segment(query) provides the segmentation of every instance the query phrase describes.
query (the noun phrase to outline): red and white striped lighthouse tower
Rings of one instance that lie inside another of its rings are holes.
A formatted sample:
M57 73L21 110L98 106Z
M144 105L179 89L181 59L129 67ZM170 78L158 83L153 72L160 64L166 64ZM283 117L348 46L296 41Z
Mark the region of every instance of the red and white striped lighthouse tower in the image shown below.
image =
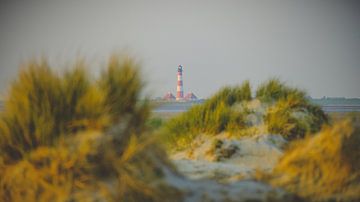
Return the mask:
M178 66L177 79L177 89L176 100L183 100L184 98L183 88L183 84L182 73L183 69L182 65L180 65Z

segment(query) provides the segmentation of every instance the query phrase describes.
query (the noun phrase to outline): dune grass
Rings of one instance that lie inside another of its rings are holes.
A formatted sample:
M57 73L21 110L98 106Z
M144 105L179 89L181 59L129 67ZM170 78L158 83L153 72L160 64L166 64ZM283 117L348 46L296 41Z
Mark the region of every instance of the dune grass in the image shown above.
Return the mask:
M310 134L319 131L323 125L328 123L329 119L319 106L314 105L305 99L289 96L290 97L279 99L275 104L268 108L264 117L265 123L267 127L269 133L276 134L280 134L284 135L288 139L294 139L303 138L306 134Z
M85 128L92 128L103 120L97 109L102 105L101 100L93 98L95 95L90 98L90 94L94 94L93 89L84 70L80 67L76 66L73 71L68 71L62 76L58 75L51 69L46 61L32 61L19 74L18 79L11 85L8 98L5 100L4 111L1 115L0 122L0 151L10 159L15 160L23 157L28 151L43 145L50 145L54 143L58 137L64 134L69 134ZM87 103L92 103L94 110Z
M129 132L140 132L145 128L143 128L145 120L150 116L150 107L149 102L145 99L140 97L144 86L144 82L140 75L139 66L135 61L127 57L120 60L119 57L113 56L109 59L108 68L103 72L99 80L100 87L105 95L105 102L108 112L111 116L112 122L127 121L131 127Z
M149 115L150 109L147 101L139 102L141 91L143 86L138 67L135 62L130 59L122 59L111 57L108 66L104 71L99 81L94 80L87 74L85 62L77 62L72 69L61 74L54 72L46 61L32 61L20 72L17 80L11 85L8 97L5 101L4 111L0 119L0 149L1 153L8 155L10 159L18 159L24 156L28 151L44 145L52 145L59 136L72 134L82 130L95 129L101 130L119 122L126 123L127 133L140 133L144 130L145 122Z
M288 86L276 79L271 79L261 84L257 89L255 98L252 98L250 85L248 81L244 82L241 86L230 87L226 87L221 90L203 104L194 106L184 113L168 121L163 128L163 137L165 143L175 150L187 148L196 136L201 133L213 135L223 132L227 132L239 135L257 135L252 133L262 132L274 134L280 134L290 140L293 139L302 138L307 134L319 131L322 125L328 123L328 118L320 107L309 102L304 91ZM260 102L256 109L250 106L256 101ZM254 123L251 119L258 119L258 123ZM264 132L263 128L267 129Z
M349 120L336 123L332 126L326 127L317 134L294 142L274 169L273 173L259 179L267 181L272 185L282 187L291 192L299 195L310 201L358 201L360 198L360 149L360 127L354 127Z
M226 87L218 92L203 104L193 106L186 112L176 117L169 120L165 125L163 129L163 138L166 143L173 144L178 148L184 148L192 141L195 135L201 133L212 134L216 134L225 130L243 127L244 123L242 114L238 113L231 109L231 107L240 102L250 100L251 98L251 91L249 82L247 81L240 86L232 87Z
M87 74L86 63L82 62L75 63L74 67L62 73L55 72L45 60L29 62L20 72L18 78L13 82L5 99L4 111L0 114L0 201L143 201L160 201L164 198L181 199L181 193L170 187L162 180L164 167L169 170L173 169L162 150L156 145L155 140L149 136L147 122L150 110L148 102L141 97L143 85L139 67L134 60L127 58L119 58L114 56L109 59L108 66L104 69L99 79L93 79Z
M289 87L277 80L270 80L259 87L255 98L252 98L250 85L248 81L239 86L224 88L203 104L194 106L187 112L164 123L155 118L150 119L151 108L147 99L142 98L143 83L138 64L132 59L112 56L99 78L92 78L87 72L87 64L81 61L74 64L73 68L61 73L55 72L45 60L29 62L20 72L17 79L13 82L5 99L4 108L0 115L0 201L167 201L182 201L184 195L179 190L168 185L164 179L168 172L175 172L164 151L158 145L152 131L159 128L164 142L176 149L187 147L199 133L215 135L224 131L234 133L265 125L268 132L283 135L294 143L270 176L264 175L260 179L312 200L358 200L360 191L359 184L359 128L352 129L347 122L324 128L321 132L313 136L305 135L318 132L329 119L318 106L311 104L307 101L305 92ZM248 120L252 116L257 116L259 124ZM256 107L251 107L253 100L261 103Z
M307 134L319 131L323 125L328 123L329 119L319 106L312 103L306 98L307 94L303 91L286 85L277 79L270 79L270 80L260 85L256 92L256 97L263 102L271 104L264 116L265 123L269 133L277 134L281 134L290 139L302 138Z
M106 136L98 131L87 131L66 138L57 142L56 146L42 146L31 151L27 157L20 160L16 163L8 164L0 161L0 170L1 174L0 185L0 201L27 201L31 202L40 201L161 201L172 198L174 201L181 200L182 193L166 184L162 179L165 174L162 167L172 168L161 149L156 146L154 139L150 139L145 136L131 135L129 141L125 147L121 147L115 134L107 134Z
M256 98L263 102L275 102L279 100L280 99L285 99L289 97L289 96L304 100L306 96L305 92L299 89L291 87L282 82L278 79L277 78L273 78L263 83L257 88L256 93Z

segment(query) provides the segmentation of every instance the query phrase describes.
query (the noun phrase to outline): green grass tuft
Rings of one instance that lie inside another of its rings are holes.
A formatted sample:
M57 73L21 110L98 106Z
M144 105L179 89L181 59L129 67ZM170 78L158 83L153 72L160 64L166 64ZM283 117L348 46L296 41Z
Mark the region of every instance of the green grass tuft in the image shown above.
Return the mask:
M244 119L241 113L237 112L231 109L236 103L240 103L246 101L251 100L251 91L249 82L245 81L241 86L231 87L226 87L221 90L203 104L201 105L195 105L186 112L170 120L165 124L163 133L164 141L170 144L175 144L177 148L182 148L187 146L192 141L196 134L202 133L211 134L216 134L226 130L233 131L243 127L244 125Z
M193 140L198 134L203 133L213 135L223 132L241 136L246 135L255 135L258 133L265 133L280 134L284 136L289 140L293 139L302 138L307 134L316 132L320 130L322 125L328 123L328 118L320 107L309 102L304 91L287 86L283 83L276 79L272 79L262 84L261 84L257 90L256 98L252 99L250 84L246 80L241 86L231 87L226 87L221 90L203 104L194 106L184 113L168 121L163 128L163 138L165 143L169 145L173 149L183 149L190 146Z
M292 88L288 86L284 83L282 82L278 79L271 79L263 83L257 88L256 93L256 98L263 102L275 102L282 98L283 99L287 99L290 95L291 97L295 97L298 99L305 100L306 98L306 93L296 88Z

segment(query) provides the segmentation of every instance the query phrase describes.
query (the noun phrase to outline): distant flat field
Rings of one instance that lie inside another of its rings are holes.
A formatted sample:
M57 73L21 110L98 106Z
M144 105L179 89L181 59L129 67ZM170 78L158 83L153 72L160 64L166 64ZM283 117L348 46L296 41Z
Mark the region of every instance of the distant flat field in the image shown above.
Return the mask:
M360 112L332 112L328 113L331 118L334 122L340 121L348 118L352 119L356 126L360 127Z
M182 112L160 112L154 111L152 114L153 117L161 118L162 119L167 120L179 114L180 113Z
M178 113L186 111L191 107L195 105L205 102L202 100L198 101L186 102L166 102L158 103L155 107L153 111L157 113ZM317 103L315 103L320 105L323 110L328 113L337 112L360 112L360 104L354 103L356 104L346 104L348 103L340 104Z
M322 109L326 112L356 112L360 112L360 105L321 105Z
M340 121L344 119L349 118L353 119L356 124L356 125L360 127L360 111L350 111L342 110L338 106L337 110L328 110L328 112L325 108L324 110L331 118L334 122ZM183 102L179 108L175 107L177 109L173 110L170 106L165 107L160 110L153 110L153 116L156 117L166 120L167 120L183 112L184 112L191 106L188 106L188 108L184 108L184 104L185 105ZM178 109L182 108L182 110Z

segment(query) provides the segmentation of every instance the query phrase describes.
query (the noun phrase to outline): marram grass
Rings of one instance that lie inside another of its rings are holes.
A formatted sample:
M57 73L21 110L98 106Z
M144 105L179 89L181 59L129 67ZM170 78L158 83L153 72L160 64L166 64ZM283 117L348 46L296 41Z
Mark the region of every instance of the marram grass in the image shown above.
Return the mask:
M155 145L153 140L145 137L139 137L135 135L131 135L127 146L120 148L114 135L105 136L100 131L84 132L68 137L64 140L58 142L57 146L42 146L30 152L27 157L13 164L5 164L0 161L0 170L1 174L0 185L0 201L57 201L161 201L167 199L181 200L182 194L177 190L167 185L162 179L164 175L162 168L164 166L171 168L164 155L161 150Z
M173 169L160 148L155 143L154 139L147 134L147 121L150 110L148 102L140 97L143 86L139 68L135 61L128 58L111 57L107 66L99 79L92 79L87 73L86 64L82 62L76 63L73 68L63 73L55 72L46 61L33 61L29 63L21 70L17 79L13 82L5 99L4 111L0 114L0 201L153 201L160 201L171 198L181 200L181 193L162 181L164 167L171 170Z
M128 133L135 132L141 133L145 126L144 122L149 115L149 106L146 101L139 102L142 88L142 81L137 64L130 59L120 59L112 56L99 81L92 79L87 73L85 62L77 62L72 69L61 74L54 72L46 61L32 61L20 71L18 78L14 81L10 87L0 119L0 150L5 159L13 160L20 159L29 151L41 146L53 145L60 136L67 136L82 130L95 129L102 130L120 122L125 126Z
M251 93L250 85L248 81L244 82L241 86L229 87L223 88L203 104L194 106L182 114L169 120L164 126L162 131L163 135L163 142L174 150L180 150L188 147L197 135L201 133L211 135L215 135L222 132L228 132L238 136L255 134L254 132L258 131L263 133L280 134L290 140L304 137L309 134L319 131L323 125L328 123L328 118L319 106L312 104L306 97L306 93L296 88L290 87L276 79L270 79L259 86L253 99ZM256 106L253 108L254 102Z
M214 135L226 131L235 135L259 131L284 135L288 139L294 142L271 174L261 175L259 179L314 201L356 201L360 199L359 175L359 129L353 129L348 122L327 126L328 118L319 107L308 102L304 92L273 79L261 85L258 89L255 97L252 96L249 82L244 82L241 86L225 87L202 105L194 106L187 112L163 124L157 120L149 120L150 112L149 102L141 97L144 84L139 69L139 65L133 60L126 58L111 57L99 79L88 76L86 63L80 62L76 63L73 68L63 73L55 72L45 60L29 62L20 72L17 79L12 83L5 99L4 111L0 115L0 201L146 201L183 201L184 193L166 183L164 167L167 171L176 172L168 160L164 151L157 145L155 136L151 132L159 127L164 141L175 148L187 148L200 132Z
M283 187L290 192L295 193L310 201L359 201L360 199L360 143L360 132L359 128L354 128L349 120L336 123L332 126L327 126L314 136L310 136L302 140L295 141L276 166L271 174L266 174L258 179L264 180L275 186Z

